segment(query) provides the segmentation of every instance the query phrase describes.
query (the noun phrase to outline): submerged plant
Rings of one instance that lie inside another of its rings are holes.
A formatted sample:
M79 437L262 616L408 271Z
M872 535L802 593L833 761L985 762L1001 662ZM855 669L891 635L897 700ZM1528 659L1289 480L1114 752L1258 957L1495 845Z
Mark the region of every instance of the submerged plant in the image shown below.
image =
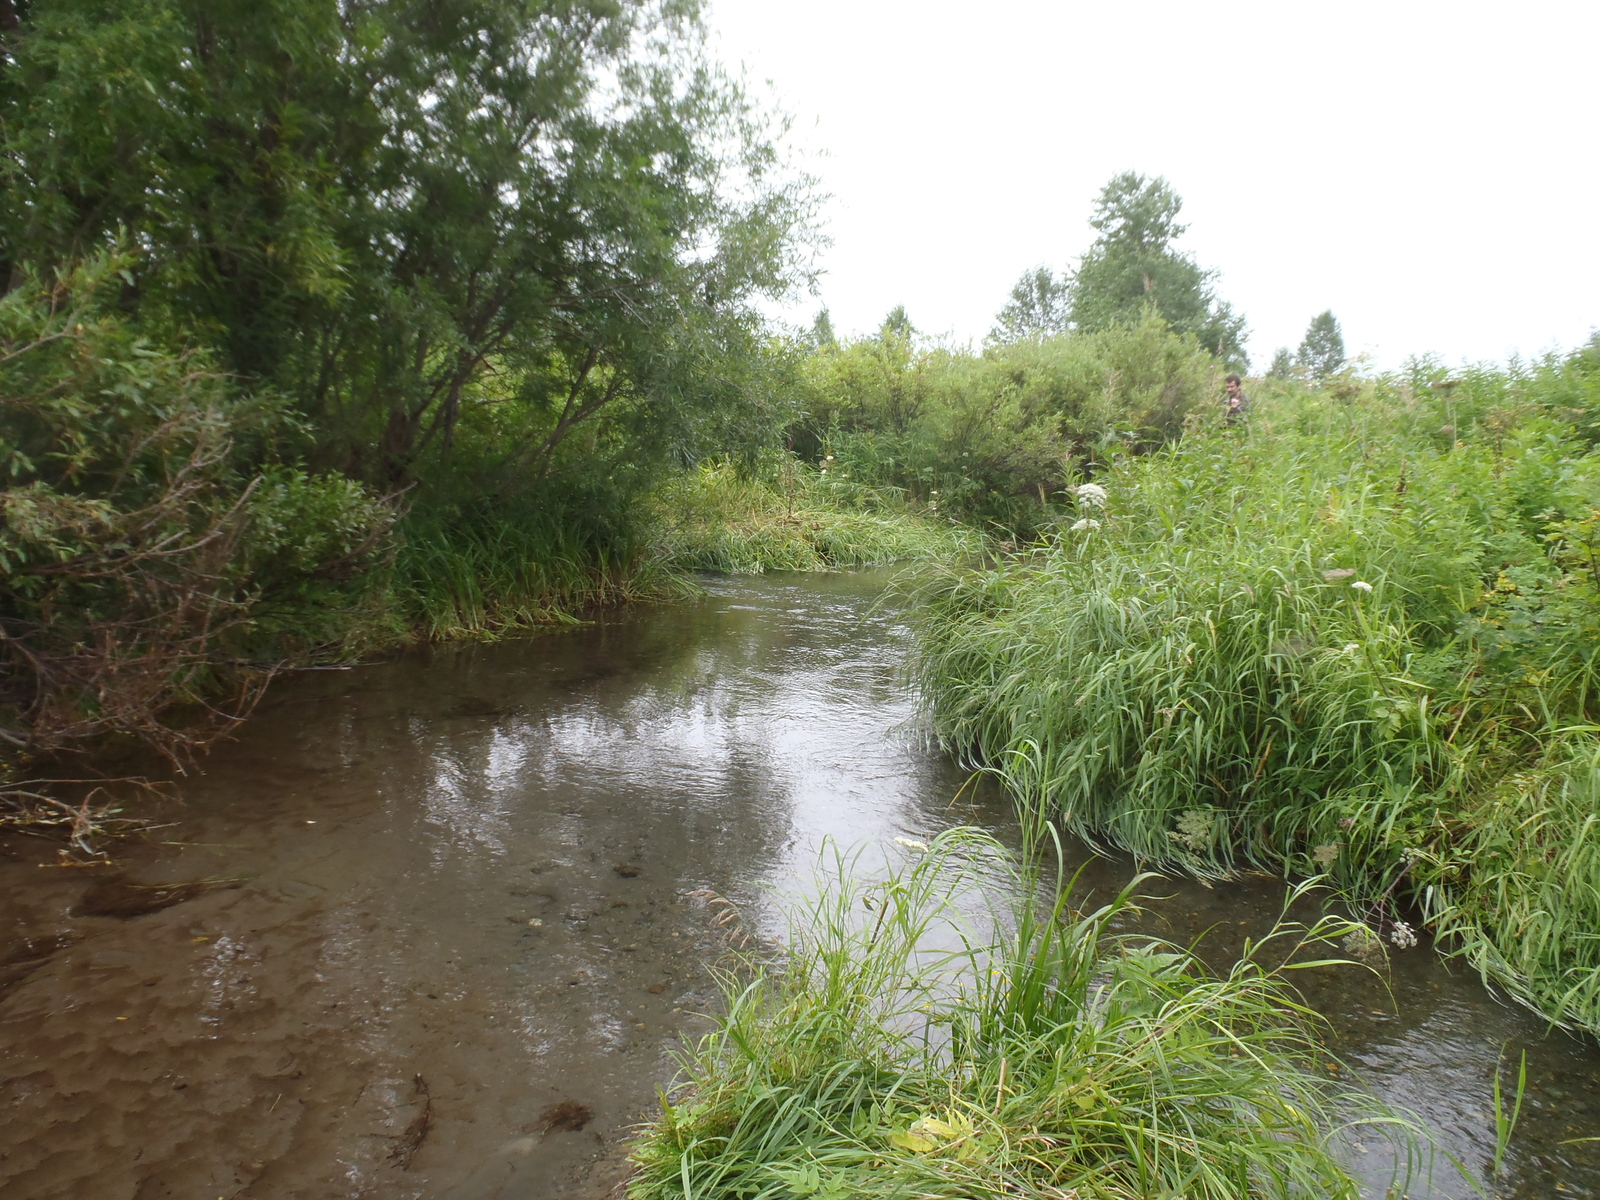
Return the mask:
M727 1015L685 1063L684 1081L634 1147L633 1200L816 1197L1189 1197L1193 1200L1242 1200L1246 1197L1356 1197L1359 1188L1340 1162L1338 1134L1356 1120L1408 1147L1409 1129L1370 1099L1328 1081L1317 1024L1286 982L1286 971L1326 963L1313 952L1344 926L1281 924L1221 977L1206 970L1189 948L1114 930L1132 907L1131 890L1086 913L1073 910L1070 885L1043 891L1015 875L995 842L975 830L948 831L878 883L860 883L841 857L838 876L795 919L787 960L727 981ZM977 899L984 880L1001 882L1020 899L1013 913L987 917Z

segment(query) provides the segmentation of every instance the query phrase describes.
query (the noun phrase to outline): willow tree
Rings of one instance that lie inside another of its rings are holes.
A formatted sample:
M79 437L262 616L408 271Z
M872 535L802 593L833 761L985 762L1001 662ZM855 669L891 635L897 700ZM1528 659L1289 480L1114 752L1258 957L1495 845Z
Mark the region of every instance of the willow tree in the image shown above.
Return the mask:
M490 489L522 487L550 473L577 431L646 456L764 427L763 332L754 301L787 290L803 273L797 249L807 221L806 181L783 172L771 124L705 56L696 0L259 0L33 0L1 37L0 273L8 277L74 260L111 241L134 252L122 304L143 323L209 344L239 379L289 397L307 433L297 451L318 465L388 484L443 470L461 438L475 438L474 478Z

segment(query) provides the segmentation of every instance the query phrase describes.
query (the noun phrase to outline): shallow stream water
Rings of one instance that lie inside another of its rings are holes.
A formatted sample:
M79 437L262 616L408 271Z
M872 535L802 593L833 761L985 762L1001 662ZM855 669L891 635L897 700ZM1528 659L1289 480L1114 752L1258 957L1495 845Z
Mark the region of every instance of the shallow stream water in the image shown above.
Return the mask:
M672 1048L706 1028L718 994L705 966L724 945L726 898L760 931L776 932L778 898L810 879L824 838L871 847L974 823L1014 842L1010 810L917 735L917 706L900 679L911 637L895 604L881 602L885 573L710 580L703 599L624 613L571 633L424 652L353 670L306 673L277 685L254 719L177 786L154 827L118 849L114 868L61 869L50 843L18 838L0 845L0 1187L5 1200L392 1197L523 1200L609 1196L622 1178L621 1143L673 1075ZM1336 1054L1386 1099L1419 1113L1448 1151L1481 1176L1494 1147L1490 1082L1496 1061L1529 1050L1528 1104L1493 1196L1598 1195L1600 1136L1600 1052L1488 994L1472 975L1421 948L1396 955L1387 980L1356 970L1320 971L1303 982L1308 998L1333 1021ZM1217 955L1272 924L1284 889L1266 880L1215 886L1159 881L1151 929L1184 940L1205 928ZM1469 1196L1473 1190L1443 1163L1408 1195ZM1129 878L1128 862L1096 860L1085 882L1104 896Z

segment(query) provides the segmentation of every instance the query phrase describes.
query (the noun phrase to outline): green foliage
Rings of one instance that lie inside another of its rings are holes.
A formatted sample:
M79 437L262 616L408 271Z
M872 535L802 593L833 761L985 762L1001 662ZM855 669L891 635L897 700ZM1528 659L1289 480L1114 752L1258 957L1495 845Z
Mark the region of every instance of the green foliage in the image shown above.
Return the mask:
M1464 957L1488 979L1504 984L1541 1012L1600 1033L1600 955L1593 932L1600 927L1600 745L1590 731L1553 741L1539 764L1491 782L1458 815L1460 826L1453 844L1428 847L1414 869L1423 888L1425 908L1439 935L1461 947Z
M1071 280L1058 279L1050 268L1041 266L1024 273L1012 290L1008 302L1001 310L988 340L992 343L1003 344L1030 338L1048 337L1068 332L1070 325Z
M805 440L817 455L834 454L834 472L845 481L901 489L910 501L946 515L996 523L1007 529L1028 529L1077 472L1077 462L1109 454L1115 446L1142 450L1175 436L1215 387L1212 359L1191 340L1175 335L1152 313L1135 323L1085 335L1065 335L990 347L980 355L939 347L922 349L892 331L811 356L802 365Z
M975 830L951 830L878 884L859 882L859 863L840 859L837 876L794 922L781 972L756 966L752 982L728 978L726 1015L686 1063L686 1082L632 1151L639 1169L628 1190L632 1200L816 1197L1190 1196L1198 1200L1359 1195L1332 1146L1336 1128L1351 1119L1405 1144L1405 1130L1367 1098L1336 1091L1321 1072L1316 1020L1293 996L1284 969L1265 965L1319 945L1344 929L1332 922L1311 930L1283 924L1220 978L1182 947L1112 932L1131 907L1127 894L1084 915L1069 910L1069 890L1045 891L1013 878L1021 898L1014 913L979 931L958 913L982 880L1011 877L999 847Z
M801 280L809 184L782 163L775 124L705 57L697 3L674 0L387 0L353 7L326 0L195 6L176 0L42 0L17 9L0 62L0 283L7 287L4 448L10 473L0 551L9 561L6 653L29 664L6 684L16 741L139 728L162 739L161 707L243 686L244 665L354 652L376 640L492 630L677 586L650 547L648 494L666 477L710 454L755 462L791 420L793 349L772 339L756 304ZM69 279L43 300L37 280Z
M1219 437L1199 434L1156 454L1119 460L1097 479L1106 501L1031 552L986 571L956 574L932 597L921 674L946 736L1004 774L1029 809L1154 860L1208 874L1253 865L1293 874L1330 872L1361 903L1412 896L1469 959L1556 1019L1600 1029L1600 954L1592 937L1600 875L1592 799L1600 630L1596 524L1600 519L1600 462L1581 435L1582 412L1563 404L1566 365L1560 359L1519 374L1478 370L1442 389L1400 378L1358 381L1341 393L1259 388L1252 427Z
M283 423L269 407L241 400L201 353L174 351L139 337L100 297L123 280L123 263L103 256L73 274L49 283L27 276L0 300L0 612L5 668L0 698L6 739L34 750L59 748L105 733L131 733L176 756L205 735L165 725L161 710L219 688L251 689L250 662L285 654L282 634L291 625L300 639L322 633L337 641L367 590L362 575L381 562L380 543L392 520L390 509L357 483L274 467L257 474L239 460L238 443L259 443Z
M950 559L977 554L980 539L967 528L909 513L898 494L844 482L825 463L819 470L786 456L756 477L741 477L729 463L707 464L672 480L657 494L659 555L676 569L758 574L767 570L823 570L915 559Z
M1210 286L1216 275L1199 267L1191 256L1172 247L1187 228L1177 220L1183 202L1165 179L1125 172L1112 178L1100 192L1090 223L1099 233L1071 279L1070 318L1076 329L1095 331L1138 321L1147 307L1153 307L1176 333L1192 334L1227 365L1243 364L1244 320L1225 303L1217 301Z
M804 182L784 178L764 119L699 53L700 32L693 4L463 0L419 6L391 0L346 14L331 0L198 9L166 0L112 6L90 0L31 5L0 83L5 135L0 267L52 267L125 232L142 252L131 265L125 300L147 325L206 339L235 373L274 385L312 425L302 449L311 463L382 483L454 476L450 453L465 423L496 434L508 472L541 479L560 469L561 446L578 432L629 439L635 452L693 457L737 430L770 434L770 395L748 369L765 337L753 299L782 291L795 279L794 241L805 220Z
M1267 374L1269 378L1280 380L1287 380L1292 376L1294 365L1294 359L1287 347L1279 347L1274 354Z
M405 627L426 638L493 637L518 628L557 625L575 620L573 614L595 606L679 596L693 589L653 552L645 533L646 521L634 510L643 500L549 486L493 505L469 496L454 501L438 496L426 496L400 523L393 577L393 604Z
M1330 310L1322 313L1313 318L1300 345L1296 358L1297 363L1312 379L1320 381L1338 372L1346 363L1344 342L1338 321Z
M824 308L819 310L814 320L808 341L809 348L816 350L832 350L838 348L838 339L828 309Z
M880 327L880 337L886 340L895 339L909 343L915 338L918 332L913 325L906 309L903 305L896 305L886 316Z

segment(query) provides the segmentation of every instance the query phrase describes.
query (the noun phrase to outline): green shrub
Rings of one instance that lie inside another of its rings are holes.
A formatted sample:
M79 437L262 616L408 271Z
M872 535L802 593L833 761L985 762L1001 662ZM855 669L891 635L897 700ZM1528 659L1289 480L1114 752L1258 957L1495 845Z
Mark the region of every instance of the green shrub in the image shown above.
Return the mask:
M1212 358L1191 340L1172 334L1157 316L1149 315L1139 324L1082 335L1064 335L991 347L980 355L943 348L916 350L909 339L892 332L814 354L804 365L805 444L819 459L833 453L836 473L850 481L902 489L910 499L963 519L994 522L1008 529L1030 529L1045 506L1077 475L1078 463L1106 455L1113 446L1143 450L1176 436L1217 386Z
M238 453L237 442L256 440L279 419L269 408L241 403L204 357L146 342L98 297L117 280L118 260L105 256L52 283L31 279L0 298L0 567L0 627L4 632L1 736L32 751L62 749L105 734L131 734L163 753L181 755L216 731L214 721L179 729L163 717L172 705L235 693L238 712L264 676L260 671L301 645L340 636L392 519L389 508L356 484L277 468L258 474Z

